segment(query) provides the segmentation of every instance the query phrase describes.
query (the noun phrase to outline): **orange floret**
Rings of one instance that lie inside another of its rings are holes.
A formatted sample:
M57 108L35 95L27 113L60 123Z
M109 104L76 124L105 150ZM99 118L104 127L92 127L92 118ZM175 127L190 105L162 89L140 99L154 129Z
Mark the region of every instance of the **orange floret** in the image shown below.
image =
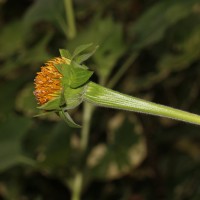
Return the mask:
M41 67L41 71L37 73L37 75L35 79L34 78L35 89L34 94L38 102L38 104L42 105L46 103L59 95L62 89L61 82L62 74L58 71L54 65L57 64L67 63L66 62L66 60L62 58L57 57L49 61L43 66Z

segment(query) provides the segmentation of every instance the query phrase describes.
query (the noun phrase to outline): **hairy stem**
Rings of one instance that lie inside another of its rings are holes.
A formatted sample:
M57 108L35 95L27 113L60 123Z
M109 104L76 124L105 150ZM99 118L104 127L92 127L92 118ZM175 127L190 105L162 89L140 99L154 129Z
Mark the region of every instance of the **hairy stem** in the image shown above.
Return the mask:
M200 116L184 111L173 108L167 106L161 105L147 101L127 95L117 92L107 88L101 86L92 82L90 82L85 93L84 98L85 100L98 106L102 106L110 108L120 109L129 111L133 111L152 115L165 117L182 121L194 124L200 125Z

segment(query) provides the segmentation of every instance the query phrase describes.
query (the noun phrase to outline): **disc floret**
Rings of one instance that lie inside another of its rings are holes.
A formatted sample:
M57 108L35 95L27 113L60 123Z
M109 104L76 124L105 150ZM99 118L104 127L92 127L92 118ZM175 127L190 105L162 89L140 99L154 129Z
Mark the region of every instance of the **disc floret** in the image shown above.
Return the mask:
M36 98L39 105L42 105L55 98L59 96L62 90L61 80L63 76L62 75L57 69L55 66L57 64L62 64L67 62L67 60L59 57L56 57L56 58L49 60L45 65L41 67L41 71L37 73L37 75L35 79L34 78L35 88L34 94Z

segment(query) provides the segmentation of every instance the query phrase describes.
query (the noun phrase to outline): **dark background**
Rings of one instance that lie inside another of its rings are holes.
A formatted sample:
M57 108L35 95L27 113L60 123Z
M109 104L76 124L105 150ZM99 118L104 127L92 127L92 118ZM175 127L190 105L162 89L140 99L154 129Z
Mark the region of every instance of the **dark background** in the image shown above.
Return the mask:
M200 114L200 0L125 0L121 1L113 0L74 0L74 5L77 33L71 37L66 23L66 12L63 0L0 0L0 200L58 200L70 199L70 183L77 169L83 169L85 176L82 200L156 200L160 199L179 200L200 200L200 127L163 118L108 109L97 108L93 115L89 143L86 154L82 157L79 151L79 142L80 130L70 128L53 114L46 117L32 118L39 112L36 108L37 104L33 95L34 86L33 81L36 73L45 61L59 55L59 48L74 49L79 45L92 42L101 46L87 64L95 73L92 80L121 92L173 107ZM75 121L82 123L82 106L71 113ZM114 81L115 74L119 74L119 78Z

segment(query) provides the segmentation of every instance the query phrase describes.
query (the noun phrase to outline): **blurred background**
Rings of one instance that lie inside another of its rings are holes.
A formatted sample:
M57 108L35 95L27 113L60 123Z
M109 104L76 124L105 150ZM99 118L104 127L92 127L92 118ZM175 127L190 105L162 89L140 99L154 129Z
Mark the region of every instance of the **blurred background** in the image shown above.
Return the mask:
M70 0L0 0L0 151L0 200L62 200L71 198L72 182L77 170L83 171L84 179L82 200L171 200L200 200L200 127L163 118L149 116L110 109L96 108L92 114L89 141L85 154L80 153L80 134L81 130L70 128L54 114L38 118L32 117L38 113L37 104L33 95L34 86L33 81L36 73L46 60L59 55L59 48L74 50L77 46L91 42L100 47L87 64L95 73L92 80L106 86L127 94L181 109L200 114L200 0L125 0L121 1L113 0L73 0L73 7L70 7ZM73 119L82 124L83 110L82 105L72 112Z

